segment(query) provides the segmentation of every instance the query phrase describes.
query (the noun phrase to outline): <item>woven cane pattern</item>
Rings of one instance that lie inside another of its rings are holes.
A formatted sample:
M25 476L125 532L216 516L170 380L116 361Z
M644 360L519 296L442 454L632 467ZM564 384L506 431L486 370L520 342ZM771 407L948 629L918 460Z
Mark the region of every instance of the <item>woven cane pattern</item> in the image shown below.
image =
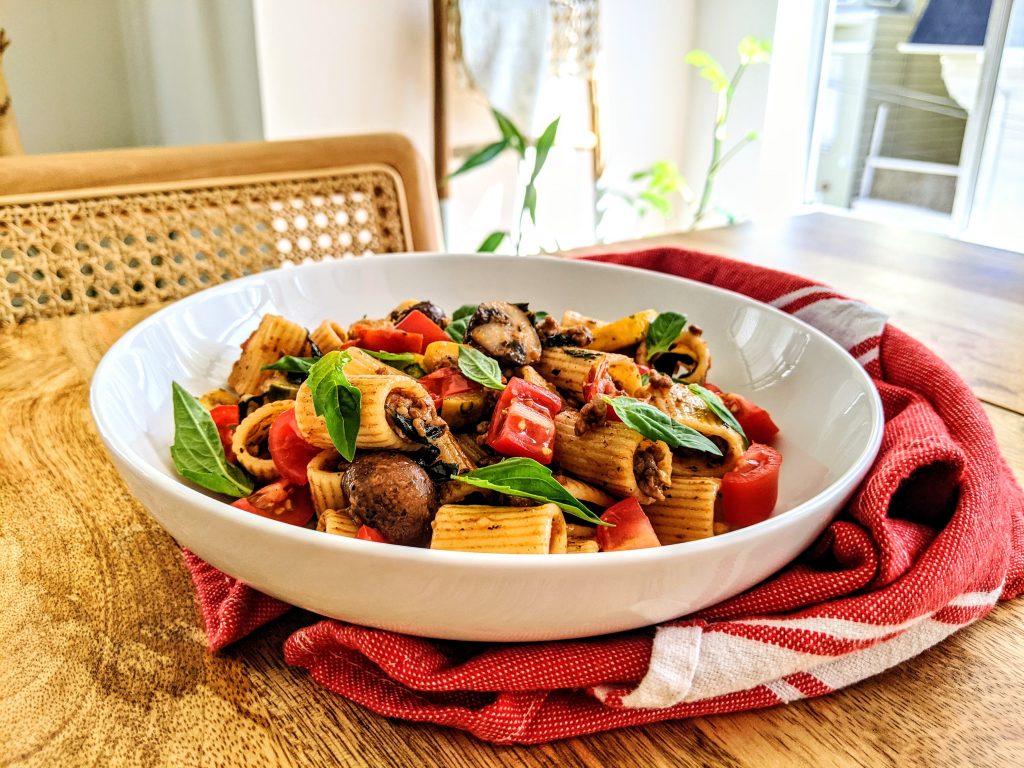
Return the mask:
M290 263L410 250L396 179L387 171L362 169L310 178L262 179L224 185L159 191L121 191L104 196L70 199L0 203L0 328L28 320L166 301L179 298L219 282Z

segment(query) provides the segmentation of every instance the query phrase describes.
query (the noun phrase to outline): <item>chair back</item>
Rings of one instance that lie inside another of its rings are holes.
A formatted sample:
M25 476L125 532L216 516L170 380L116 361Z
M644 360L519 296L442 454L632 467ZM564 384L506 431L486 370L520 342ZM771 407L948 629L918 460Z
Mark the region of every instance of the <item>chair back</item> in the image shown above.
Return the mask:
M422 160L407 138L387 134L297 141L248 143L178 148L141 149L0 158L0 327L41 318L173 300L217 283L284 264L389 252L439 249L439 231L436 192Z

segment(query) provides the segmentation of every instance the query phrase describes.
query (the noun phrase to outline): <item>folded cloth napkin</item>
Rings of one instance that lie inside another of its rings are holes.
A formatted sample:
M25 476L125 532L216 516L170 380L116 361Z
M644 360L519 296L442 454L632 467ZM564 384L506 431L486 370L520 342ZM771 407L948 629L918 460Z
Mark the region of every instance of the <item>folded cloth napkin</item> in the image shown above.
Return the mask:
M582 640L525 644L482 644L433 641L327 620L299 629L285 643L287 662L306 669L318 683L383 715L456 727L498 743L536 743L634 724L764 707L828 693L880 672L914 656L989 612L998 599L1009 599L1024 591L1024 495L998 450L991 427L972 392L954 372L926 348L885 323L879 312L802 278L711 255L670 248L594 259L678 275L743 293L794 314L833 336L866 367L879 389L887 421L877 463L841 515L799 560L762 584L696 615L643 630ZM287 606L238 583L186 552L213 650L221 648L286 610Z

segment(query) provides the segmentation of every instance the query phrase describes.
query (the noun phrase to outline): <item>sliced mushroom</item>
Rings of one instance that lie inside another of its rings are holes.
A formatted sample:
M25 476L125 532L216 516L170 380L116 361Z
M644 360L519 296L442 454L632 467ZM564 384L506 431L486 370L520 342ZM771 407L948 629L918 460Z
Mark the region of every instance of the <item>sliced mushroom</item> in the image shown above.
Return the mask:
M525 310L511 303L494 301L480 304L468 324L465 336L465 340L485 353L506 364L518 366L532 364L540 359L542 351L541 341L529 316Z
M391 322L396 324L400 322L409 314L416 309L442 328L446 327L447 320L443 309L429 301L412 301L401 304L390 313L388 318Z

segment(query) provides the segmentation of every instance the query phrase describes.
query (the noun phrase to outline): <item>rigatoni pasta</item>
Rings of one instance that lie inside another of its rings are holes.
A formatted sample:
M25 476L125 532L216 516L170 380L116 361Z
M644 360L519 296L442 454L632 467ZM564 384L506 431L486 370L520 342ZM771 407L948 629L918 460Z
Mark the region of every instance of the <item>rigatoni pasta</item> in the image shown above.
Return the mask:
M266 315L243 345L225 388L212 390L191 405L175 390L175 464L190 480L238 499L232 504L244 511L347 538L451 551L502 554L574 555L682 543L718 535L767 516L774 505L780 455L766 445L751 445L740 421L756 405L708 384L712 356L702 331L677 313L643 310L606 323L570 309L556 316L531 312L528 305L494 301L460 307L450 316L429 301L409 300L381 318L362 318L349 326L325 319L309 333L293 320ZM761 442L771 439L772 420L761 410ZM740 487L758 509L736 509ZM751 496L751 479L768 489Z

